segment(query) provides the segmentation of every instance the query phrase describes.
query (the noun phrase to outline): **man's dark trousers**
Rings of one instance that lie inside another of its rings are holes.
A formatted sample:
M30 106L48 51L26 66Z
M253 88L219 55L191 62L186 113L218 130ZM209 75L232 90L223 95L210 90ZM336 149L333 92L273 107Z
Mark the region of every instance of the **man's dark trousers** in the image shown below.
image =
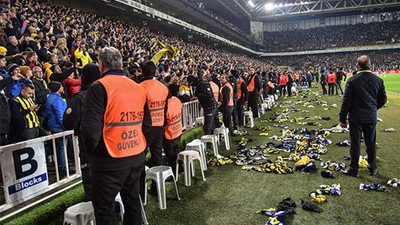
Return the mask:
M231 118L234 106L228 106L227 110L226 111L222 110L221 110L223 117L223 122L225 127L229 129L230 134L232 134L233 130L232 129L232 120Z
M163 143L164 148L164 152L166 156L168 163L168 167L169 165L172 169L174 174L176 174L176 163L177 155L179 152L178 143L179 145L180 140L180 136L172 140L167 140L165 137Z
M336 84L336 95L338 95L338 89L340 89L342 96L343 94L343 90L341 85L341 81L338 81Z
M151 155L150 162L150 166L157 166L162 165L163 160L162 159L163 138L164 137L165 129L164 127L160 126L154 127L153 125L152 129L152 133L150 139L147 144L149 148Z
M217 114L217 108L213 107L215 108L212 108L204 109L204 117L205 119L203 128L205 135L209 135L213 134L213 133L215 126L215 114Z
M323 90L323 94L327 94L326 85L327 84L321 84L322 90Z
M258 118L259 117L258 100L258 93L255 91L251 92L249 92L248 103L249 108L251 108L253 115L254 118Z
M238 100L237 103L237 111L238 119L239 127L243 126L244 124L244 114L243 116L244 112L243 114L244 108L243 110L244 104L245 103L241 100Z
M368 166L370 171L376 171L376 123L349 123L350 131L350 139L351 137L350 155L351 159L350 170L356 172L358 171L358 166L360 154L360 144L361 136L363 133L365 142L368 159Z
M136 156L136 163L129 166L123 169L119 169L110 171L105 171L92 169L91 184L92 182L92 202L95 210L96 224L101 225L118 225L115 209L115 197L120 192L125 211L123 221L123 225L141 225L142 221L141 208L139 198L139 192L140 186L139 182L141 174L144 170L145 158L145 154L144 152Z
M232 112L233 124L233 129L236 130L237 130L239 126L238 123L238 119L237 104L237 99L236 101L235 99L233 108Z
M334 84L336 83L328 83L328 95L334 95L334 89L336 85Z

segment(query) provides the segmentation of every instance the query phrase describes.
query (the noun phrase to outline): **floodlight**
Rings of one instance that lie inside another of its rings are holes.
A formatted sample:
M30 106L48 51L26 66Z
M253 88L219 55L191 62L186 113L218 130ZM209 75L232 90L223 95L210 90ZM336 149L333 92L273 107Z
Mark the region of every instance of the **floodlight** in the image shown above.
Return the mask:
M255 6L254 2L251 0L249 0L248 3L250 6L254 8Z
M274 9L275 7L273 3L268 3L264 6L265 10L270 11Z

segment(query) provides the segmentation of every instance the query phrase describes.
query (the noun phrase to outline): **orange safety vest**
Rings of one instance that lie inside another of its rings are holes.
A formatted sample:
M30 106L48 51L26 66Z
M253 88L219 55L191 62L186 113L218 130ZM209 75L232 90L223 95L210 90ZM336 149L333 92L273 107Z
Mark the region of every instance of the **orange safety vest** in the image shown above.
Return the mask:
M214 97L216 102L218 102L219 94L219 89L217 84L216 84L212 81L210 81L210 84L212 91Z
M295 80L297 80L295 81L300 80L300 76L297 72L295 75Z
M238 78L237 83L238 81L237 95L238 95L237 98L238 100L241 99L242 95L242 91L241 88L242 84L244 81L240 78Z
M280 75L280 85L286 85L288 78L286 75Z
M335 83L336 78L336 74L334 73L328 73L327 75L327 79L329 84Z
M159 127L164 125L164 119L165 121L164 113L166 104L166 100L168 95L168 90L166 86L160 82L156 80L150 79L151 80L146 80L140 83L145 89L147 93L147 98L148 106L150 111L152 122L152 126L157 126Z
M254 92L253 91L255 87L255 76L258 76L255 74L253 74L253 76L250 80L248 87L248 91L250 92Z
M99 79L99 82L104 86L107 93L107 104L104 116L103 137L106 148L111 157L116 158L122 158L140 154L146 149L146 140L142 132L142 125L144 114L144 109L146 101L146 93L144 88L125 76L111 74Z
M182 105L181 101L177 98L175 97L171 97L168 101L168 107L166 116L167 122L165 129L165 137L167 140L171 140L175 139L181 135L182 133Z
M228 87L230 90L230 94L229 99L228 106L232 106L234 105L233 100L233 89L231 85L230 85L228 81L226 84L221 87L220 92L220 93L223 99L223 95L222 91L224 87Z

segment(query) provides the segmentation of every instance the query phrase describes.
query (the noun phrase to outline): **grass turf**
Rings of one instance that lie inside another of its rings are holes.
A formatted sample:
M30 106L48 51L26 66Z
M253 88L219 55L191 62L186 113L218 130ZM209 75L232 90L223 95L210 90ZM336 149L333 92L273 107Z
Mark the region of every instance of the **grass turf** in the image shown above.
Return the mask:
M384 80L385 87L387 91L398 93L400 94L400 74L387 74L383 75L377 75Z
M236 224L245 225L264 224L266 216L255 213L259 210L275 207L283 198L292 197L298 204L301 199L310 200L308 194L323 184L341 183L342 189L342 196L327 196L328 201L320 205L324 212L319 214L305 211L298 206L296 215L290 217L285 221L290 224L399 224L400 218L399 210L400 188L391 188L385 193L359 190L360 183L368 183L377 182L386 183L388 179L399 177L400 171L398 164L400 157L398 153L398 143L399 133L382 133L383 128L393 127L400 131L400 119L394 116L400 109L400 96L388 93L389 101L388 106L380 110L378 114L384 121L377 124L378 157L378 169L380 174L376 177L368 176L368 169L360 169L360 178L347 177L335 172L335 179L326 179L321 177L319 162L317 162L318 171L310 174L303 174L299 172L283 175L258 173L253 171L243 171L240 166L228 165L217 167L209 167L205 174L208 181L203 182L198 170L191 187L184 187L182 174L178 183L182 200L177 202L172 184L167 183L167 209L162 211L158 209L157 198L150 196L146 210L150 223L159 225L168 224L209 224L215 225ZM311 113L292 113L290 117L299 117L320 115L332 117L332 121L320 121L325 128L338 123L338 114L341 98L337 96L329 97L324 95L321 99L331 104L336 103L339 107L326 111L321 107L307 109ZM328 153L322 156L322 161L333 160L349 163L343 160L343 156L348 156L348 148L338 147L334 144L328 147ZM257 135L261 132L254 129L248 128L254 141L246 146L263 144L271 141L266 137ZM342 134L331 134L330 138L335 143L349 138L349 133ZM273 128L268 132L270 137L275 134L280 135L281 128ZM235 150L240 137L234 137L232 142ZM270 125L273 123L262 123L258 120L255 127ZM220 150L220 153L227 156L236 150L227 151ZM271 110L261 117L266 119L272 115ZM294 128L302 126L292 123L282 123L290 125ZM276 108L272 111L282 111L282 108ZM294 108L300 108L297 104ZM365 154L364 149L361 154ZM276 155L271 158L275 159ZM293 100L289 98L285 100Z
M328 196L328 201L320 206L325 210L320 214L304 211L298 206L296 215L288 217L285 222L289 224L399 224L400 219L399 210L400 188L389 188L388 192L383 193L357 190L360 183L369 183L378 181L384 183L394 177L399 177L400 169L397 164L400 158L397 152L399 145L396 141L399 137L398 132L390 133L382 133L383 128L393 127L400 131L400 119L394 115L400 110L400 96L388 93L389 100L388 107L381 109L377 115L384 120L377 125L377 140L379 144L378 155L378 168L380 173L379 177L370 177L366 169L360 169L360 178L345 177L335 172L336 179L328 180L323 178L319 175L320 169L315 173L307 174L296 173L283 175L258 173L253 171L243 171L240 167L232 165L217 167L209 167L205 174L208 181L203 182L197 168L191 187L184 187L182 174L178 183L182 200L177 202L172 184L167 182L167 209L162 211L158 209L157 197L150 196L146 210L150 224L194 224L198 225L251 224L263 224L266 217L255 212L259 210L274 207L284 198L291 197L298 203L302 199L309 200L308 194L322 184L341 183L343 195L339 196ZM82 186L78 186L53 200L16 217L5 224L61 224L63 212L65 208L80 201L83 196ZM325 128L337 123L338 108L325 111L319 107L307 109L311 112L306 115L302 113L292 113L290 117L299 117L319 115L332 117L332 121L320 121ZM342 157L348 154L348 148L341 148L334 145L328 147L328 154L321 156L324 161L330 160L343 161ZM257 135L262 132L255 129L247 128L251 133L250 137L255 140L247 146L262 144L271 141L266 137ZM196 128L182 137L182 143L201 136L201 128ZM324 95L321 99L331 104L336 103L340 108L340 96L330 97ZM349 138L347 134L330 134L333 143ZM275 111L282 111L284 108L274 108L272 112L268 112L261 118L268 118ZM280 134L281 128L272 128L268 135ZM232 141L233 149L237 148L237 143L241 137L234 137ZM227 156L236 150L220 150L222 154ZM261 123L258 119L256 126L266 126L272 123ZM301 126L290 123L285 123L296 127ZM285 100L296 100L289 98Z

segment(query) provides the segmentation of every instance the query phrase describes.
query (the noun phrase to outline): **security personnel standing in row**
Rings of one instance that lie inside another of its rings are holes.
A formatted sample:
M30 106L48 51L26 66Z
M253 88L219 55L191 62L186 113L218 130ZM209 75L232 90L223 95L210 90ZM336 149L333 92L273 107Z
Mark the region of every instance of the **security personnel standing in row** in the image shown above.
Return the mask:
M228 81L228 79L227 75L223 74L221 77L221 85L222 85L220 89L221 102L219 103L220 105L220 110L223 116L223 121L226 128L229 128L230 133L233 134L231 119L232 114L234 105L233 98L233 89Z
M230 70L229 75L229 82L233 90L233 99L234 105L232 113L233 123L233 129L236 130L238 129L238 114L236 106L237 106L237 101L238 85L237 81L235 77L238 72L235 70Z
M163 147L167 158L168 164L172 169L175 175L176 169L176 161L179 150L178 146L182 132L182 104L180 100L176 97L173 96L168 99L168 107L166 115L165 135L163 143Z
M239 126L243 126L244 124L244 114L243 116L244 109L244 105L247 104L248 98L248 91L246 83L239 75L240 74L236 74L237 84L238 84L237 93L237 107L236 105L238 115L239 125Z
M251 108L253 115L254 118L258 118L259 116L259 109L258 104L259 92L261 88L260 80L253 67L251 67L249 69L249 73L248 82L247 84L249 96L248 99L248 104L249 108Z
M122 56L118 49L111 47L106 47L99 52L99 68L102 78L92 84L88 90L82 115L81 132L86 152L89 156L90 163L92 168L92 200L97 225L118 225L115 210L115 197L120 192L124 205L125 210L123 224L138 225L142 224L142 218L139 198L140 176L144 170L146 142L151 132L151 119L146 98L146 90L140 85L128 78L122 70Z
M217 110L217 102L215 99L215 94L213 94L214 91L211 84L212 83L214 82L208 80L211 80L210 74L207 74L203 75L202 80L197 82L195 95L198 99L204 111L204 117L205 119L203 129L205 134L208 135L213 134L213 133L215 126L215 120L214 122L216 112Z
M150 162L151 166L157 166L162 165L162 156L163 136L165 132L164 121L165 123L165 116L167 109L168 88L164 84L157 80L153 79L156 72L156 65L151 61L146 61L141 67L143 76L143 80L139 84L144 87L146 91L147 101L149 108L152 121L152 133L151 137L148 141L148 146L151 153L151 157Z

